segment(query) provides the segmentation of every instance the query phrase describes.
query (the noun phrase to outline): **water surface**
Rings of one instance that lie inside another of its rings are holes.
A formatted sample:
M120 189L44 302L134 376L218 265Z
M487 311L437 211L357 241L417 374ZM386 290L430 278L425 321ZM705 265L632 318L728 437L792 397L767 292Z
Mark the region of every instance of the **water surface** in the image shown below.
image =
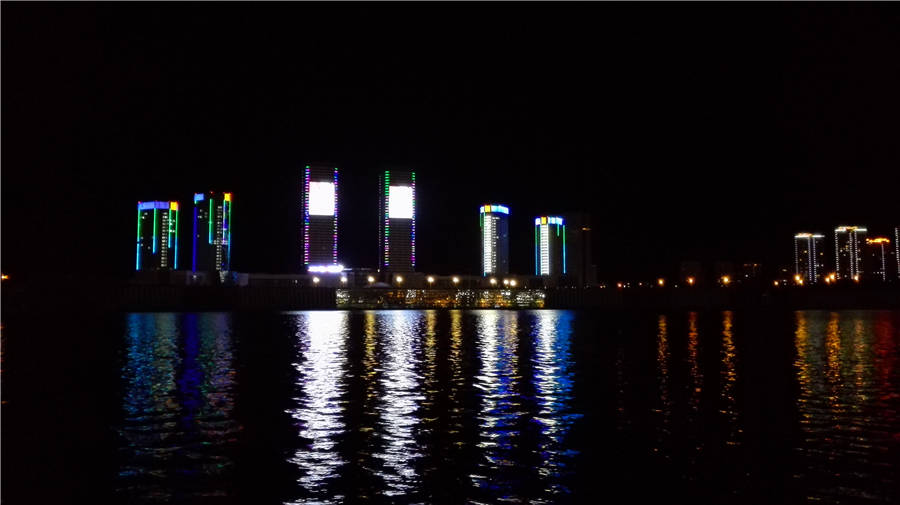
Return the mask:
M10 502L43 503L79 495L98 503L610 503L887 503L900 501L900 311L710 312L616 314L581 311L320 311L281 313L143 313L109 317L3 321L3 497Z

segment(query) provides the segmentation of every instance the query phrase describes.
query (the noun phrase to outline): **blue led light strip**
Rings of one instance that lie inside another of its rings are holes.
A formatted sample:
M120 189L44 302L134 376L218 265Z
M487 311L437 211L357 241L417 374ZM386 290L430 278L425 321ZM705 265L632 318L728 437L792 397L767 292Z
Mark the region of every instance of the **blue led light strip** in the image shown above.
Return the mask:
M141 250L140 252L141 244L141 215L142 211L140 209L140 204L139 202L138 218L137 241L137 251L136 266L136 270L140 270L140 264Z

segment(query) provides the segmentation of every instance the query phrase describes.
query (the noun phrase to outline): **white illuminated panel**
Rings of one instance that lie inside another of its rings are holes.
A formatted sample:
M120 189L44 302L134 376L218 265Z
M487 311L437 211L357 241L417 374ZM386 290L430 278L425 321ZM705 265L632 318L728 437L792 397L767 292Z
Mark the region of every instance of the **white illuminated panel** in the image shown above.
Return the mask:
M332 216L335 214L335 185L331 182L309 182L309 215Z
M549 225L544 224L540 226L540 275L550 275L550 266L549 235Z
M494 241L493 218L489 215L485 215L484 220L483 243L483 274L486 275L494 272L494 266L493 257L494 253L493 249Z
M389 186L389 219L413 219L413 191L411 187L405 186Z

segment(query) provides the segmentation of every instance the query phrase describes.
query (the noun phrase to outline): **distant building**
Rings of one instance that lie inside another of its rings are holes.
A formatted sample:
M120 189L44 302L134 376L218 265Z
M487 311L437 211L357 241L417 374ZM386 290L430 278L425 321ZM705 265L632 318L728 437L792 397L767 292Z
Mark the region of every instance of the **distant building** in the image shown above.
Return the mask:
M867 249L865 256L864 266L866 274L866 278L882 282L886 282L894 277L894 270L896 261L895 252L891 247L890 240L887 238L866 239Z
M194 193L193 226L193 246L192 271L230 271L231 218L232 198L231 193L209 193Z
M758 263L743 263L741 266L740 276L744 279L754 279L760 277L762 273L762 265Z
M597 285L596 265L592 264L591 216L587 213L580 212L563 213L567 233L566 242L566 263L567 275L574 279L574 285L581 287L592 287Z
M807 233L799 233L795 235L795 275L804 280L805 283L812 284L819 282L820 276L824 274L824 246L823 248L824 235Z
M862 276L860 250L865 241L867 231L866 228L854 226L842 226L835 229L836 270L837 280L846 279L851 279L858 280Z
M303 226L302 230L303 248L303 265L307 271L311 267L319 267L337 264L337 236L338 214L337 196L338 184L338 168L306 166L305 171L303 193Z
M388 272L415 272L415 172L385 171L380 178L379 229L379 269Z
M506 275L509 271L509 225L508 221L509 215L509 208L501 205L482 205L480 209L480 222L482 234L482 274L485 276L493 274Z
M178 202L171 202L155 201L151 202L138 202L137 244L136 265L136 271L153 270L164 270L177 269L178 243Z
M536 275L547 276L558 276L567 274L566 265L566 232L564 219L560 217L543 216L535 219L535 249Z

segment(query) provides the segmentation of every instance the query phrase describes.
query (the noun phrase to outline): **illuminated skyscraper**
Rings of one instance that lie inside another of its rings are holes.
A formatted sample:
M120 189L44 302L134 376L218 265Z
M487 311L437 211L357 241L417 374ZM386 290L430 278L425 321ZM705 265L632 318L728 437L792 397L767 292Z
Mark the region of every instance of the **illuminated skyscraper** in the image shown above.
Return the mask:
M178 225L178 202L138 202L136 270L158 270L177 269L178 239L177 233Z
M303 193L303 215L304 219L302 232L303 244L303 265L307 268L314 268L337 264L337 235L338 215L337 210L338 168L306 166Z
M482 205L480 209L480 221L482 232L482 275L488 275L493 274L504 275L509 273L508 258L509 241L508 232L508 222L509 208L501 205Z
M231 218L232 202L232 193L209 193L194 193L193 226L193 246L192 271L230 271Z
M854 226L842 226L835 229L836 267L837 279L853 279L857 280L862 276L860 256L860 245L865 243L867 229Z
M379 269L383 271L396 272L415 272L415 172L385 171L380 178L379 229Z
M885 282L894 276L893 268L896 262L895 253L892 249L888 238L875 238L866 240L867 246L865 255L866 259L864 267L867 279L871 279Z
M563 218L559 217L542 216L535 219L535 249L536 275L566 275L566 230Z
M894 250L896 266L896 273L899 280L900 278L900 227L895 227L895 235Z
M820 234L800 233L795 235L795 275L798 275L805 283L812 284L819 282L819 277L824 271L824 249L822 245L825 236Z

